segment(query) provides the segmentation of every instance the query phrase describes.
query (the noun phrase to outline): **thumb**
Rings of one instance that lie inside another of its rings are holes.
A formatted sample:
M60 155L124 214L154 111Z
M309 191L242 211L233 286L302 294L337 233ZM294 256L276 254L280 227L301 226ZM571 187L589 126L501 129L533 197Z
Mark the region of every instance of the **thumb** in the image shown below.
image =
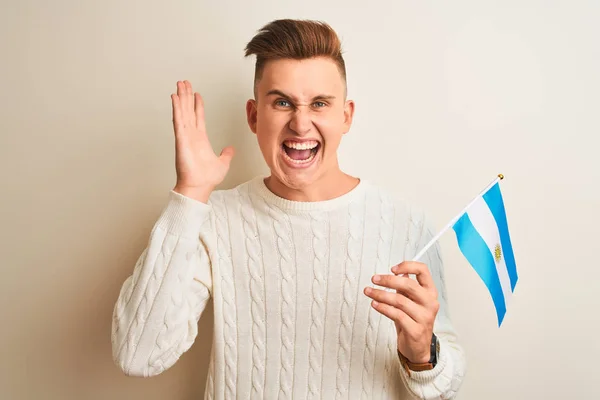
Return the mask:
M235 152L234 148L232 146L228 146L222 150L220 155L219 158L228 168L235 153Z

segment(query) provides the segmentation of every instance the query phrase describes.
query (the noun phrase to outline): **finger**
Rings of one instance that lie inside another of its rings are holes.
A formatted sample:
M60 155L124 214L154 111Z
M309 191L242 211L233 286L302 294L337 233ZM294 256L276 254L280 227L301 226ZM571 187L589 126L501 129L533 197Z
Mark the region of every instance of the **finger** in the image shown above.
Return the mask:
M203 99L200 95L199 93L195 93L194 96L195 111L196 123L197 128L201 128L204 129L204 106Z
M225 166L229 167L230 164L235 152L234 148L231 146L227 146L229 147L224 148L221 153L219 157L224 164Z
M182 81L178 81L177 84L177 95L179 98L183 97L183 96L185 92L185 85Z
M180 121L182 128L184 122L183 117L185 109L185 93L186 89L185 87L185 83L181 81L177 81L177 93L179 112L181 117Z
M190 94L188 90L188 81L183 81L178 83L178 94L181 106L182 123L186 125L191 125L192 123L190 113L193 113L193 99Z
M418 282L420 286L426 289L433 298L437 300L438 294L437 288L431 276L431 273L427 267L427 264L416 262L408 261L410 262L404 262L392 267L392 272L400 271L401 272L404 270L412 271L414 272L404 273L398 276L409 278L409 274L415 275L416 281L412 278L410 282ZM412 266L407 264L413 264Z
M186 80L185 82L186 94L188 101L188 112L193 113L194 109L194 103L193 101L194 99L192 87L190 82Z
M409 316L412 319L416 322L424 323L428 322L427 315L427 310L407 297L399 293L388 292L368 287L364 289L366 295L379 303L386 304L399 309Z
M380 303L376 301L372 301L372 307L377 311L394 321L399 325L402 330L415 330L418 325L414 320L401 310L384 303Z
M432 278L429 270L426 264L418 262L406 261L392 267L392 272L397 275L400 274L406 275L407 274L412 274L416 276L417 280L423 287L430 288L436 288Z
M392 289L401 293L411 298L418 297L419 293L427 289L422 287L415 281L405 276L398 276L390 274L382 274L378 275L374 275L372 279L373 283L386 288Z
M416 303L420 305L427 306L437 294L429 289L423 287L416 281L405 276L385 275L375 275L373 278L373 282L383 287L391 289L409 298Z
M181 127L181 119L182 121L181 112L181 106L180 101L178 95L174 94L171 95L172 103L173 122L174 130L175 134L176 134L180 131Z

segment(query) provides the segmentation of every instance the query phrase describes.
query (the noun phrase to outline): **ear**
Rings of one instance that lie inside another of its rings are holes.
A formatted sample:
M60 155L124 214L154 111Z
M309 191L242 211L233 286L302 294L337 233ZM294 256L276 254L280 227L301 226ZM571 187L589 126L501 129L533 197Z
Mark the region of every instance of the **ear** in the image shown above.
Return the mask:
M348 132L350 129L353 119L355 108L355 104L353 100L347 100L344 106L344 134Z
M247 122L249 127L254 134L256 134L257 130L257 107L256 100L252 99L249 99L246 104L246 106Z

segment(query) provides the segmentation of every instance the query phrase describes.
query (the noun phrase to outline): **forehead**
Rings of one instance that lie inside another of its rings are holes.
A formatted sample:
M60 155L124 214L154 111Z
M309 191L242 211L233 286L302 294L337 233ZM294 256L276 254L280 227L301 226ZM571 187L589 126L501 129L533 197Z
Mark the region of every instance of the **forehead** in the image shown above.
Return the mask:
M257 86L258 96L263 96L271 90L279 90L290 94L300 98L308 98L317 95L333 95L338 96L343 94L345 87L342 77L336 64L333 60L326 58L312 58L302 60L286 59L272 60L267 62L264 67L262 74Z

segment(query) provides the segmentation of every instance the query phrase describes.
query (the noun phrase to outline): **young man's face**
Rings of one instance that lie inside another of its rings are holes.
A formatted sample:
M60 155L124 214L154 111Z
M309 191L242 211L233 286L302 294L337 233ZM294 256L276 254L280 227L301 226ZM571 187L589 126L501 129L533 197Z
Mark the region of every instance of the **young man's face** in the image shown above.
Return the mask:
M349 130L354 110L354 102L345 100L345 83L334 61L327 58L314 58L305 60L280 59L267 62L256 88L256 100L249 100L246 107L249 126L256 135L263 156L270 169L273 176L286 186L293 189L301 189L329 173L339 172L337 152L342 136Z

